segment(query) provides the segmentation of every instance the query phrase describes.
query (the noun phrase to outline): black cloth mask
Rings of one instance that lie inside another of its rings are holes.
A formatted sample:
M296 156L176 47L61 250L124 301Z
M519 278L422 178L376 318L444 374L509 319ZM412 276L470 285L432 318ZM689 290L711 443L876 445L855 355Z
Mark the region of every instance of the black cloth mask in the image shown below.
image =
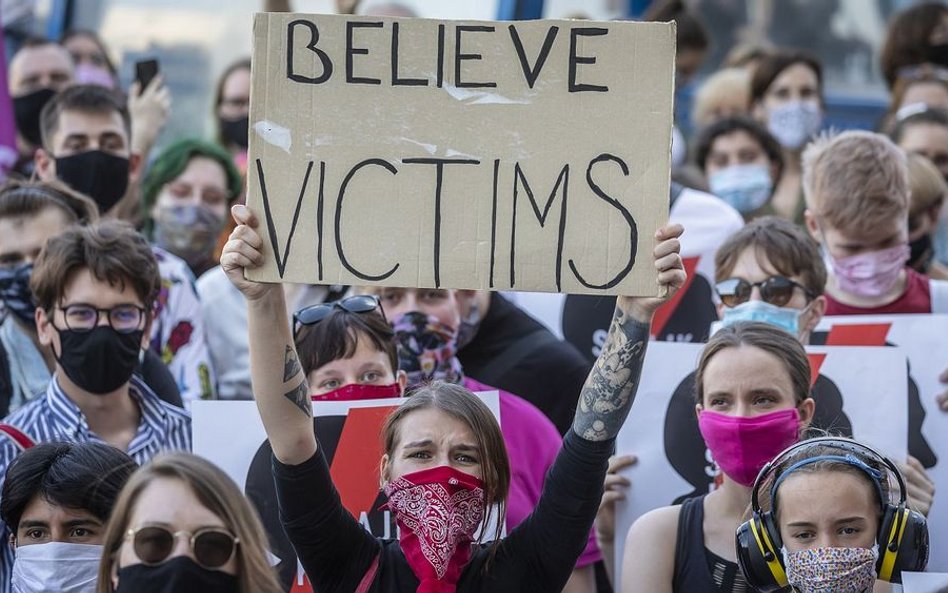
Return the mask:
M948 43L930 45L926 50L927 62L941 66L948 67Z
M155 566L140 564L131 565L117 570L118 584L114 593L238 593L238 577L220 571L203 568L187 556L179 556Z
M920 272L925 273L929 266L934 256L934 252L932 238L930 234L925 234L910 242L910 257L907 265Z
M52 88L42 88L31 93L12 99L14 111L15 122L17 130L26 140L34 146L42 146L40 117L43 107L58 93Z
M129 159L117 156L98 150L92 150L68 156L55 158L57 177L73 189L91 198L97 203L100 213L104 215L123 198L126 192L129 181Z
M30 280L33 268L31 262L15 266L7 267L0 267L0 298L11 313L24 324L31 329L36 329L35 314L36 307L30 287Z
M233 144L245 149L249 146L249 115L244 117L232 120L219 118L219 126L221 137L225 145L229 144Z
M61 353L55 358L68 378L80 388L90 393L101 395L111 393L129 381L139 362L144 331L140 330L127 333L119 333L111 327L102 325L84 333L66 329L57 329L60 336Z

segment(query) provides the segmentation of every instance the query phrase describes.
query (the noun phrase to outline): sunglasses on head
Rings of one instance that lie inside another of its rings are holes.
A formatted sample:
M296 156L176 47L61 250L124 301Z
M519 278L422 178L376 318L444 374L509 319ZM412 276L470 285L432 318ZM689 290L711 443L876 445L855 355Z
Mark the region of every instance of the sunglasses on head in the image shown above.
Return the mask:
M336 308L352 313L366 313L379 310L384 320L384 311L381 307L379 299L376 295L356 295L333 302L309 306L298 311L293 315L294 325L294 333L298 332L302 326L309 326L317 324L326 318Z
M809 300L816 298L814 294L799 283L782 276L772 276L760 282L752 283L740 278L732 278L721 281L716 286L716 290L723 304L728 307L734 307L750 300L753 288L758 286L762 301L783 308L792 298L795 287L801 289Z
M125 536L132 539L135 555L146 565L158 565L169 559L175 547L175 542L178 537L189 536L190 547L197 563L206 569L218 569L225 565L235 554L240 539L220 528L205 528L192 533L185 531L174 532L162 526L146 526L136 529L129 529Z

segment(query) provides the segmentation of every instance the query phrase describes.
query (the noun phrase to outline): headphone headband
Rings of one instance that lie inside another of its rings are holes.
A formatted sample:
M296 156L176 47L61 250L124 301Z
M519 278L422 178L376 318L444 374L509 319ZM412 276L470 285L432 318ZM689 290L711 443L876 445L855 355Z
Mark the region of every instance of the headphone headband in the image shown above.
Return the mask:
M759 502L759 490L764 481L772 472L778 474L771 489L771 509L774 504L777 488L784 478L795 470L820 460L831 460L849 464L863 470L875 482L879 492L883 508L888 502L883 494L881 484L881 474L876 477L879 472L857 457L865 456L875 459L892 472L898 482L900 495L899 504L904 507L906 500L906 487L903 476L897 466L889 459L874 449L850 439L838 437L821 437L801 441L787 448L779 454L760 471L753 486L751 499L753 513L761 513ZM799 461L787 468L781 467L787 457L803 449L816 446L824 446L833 447L850 453L850 455L825 455Z

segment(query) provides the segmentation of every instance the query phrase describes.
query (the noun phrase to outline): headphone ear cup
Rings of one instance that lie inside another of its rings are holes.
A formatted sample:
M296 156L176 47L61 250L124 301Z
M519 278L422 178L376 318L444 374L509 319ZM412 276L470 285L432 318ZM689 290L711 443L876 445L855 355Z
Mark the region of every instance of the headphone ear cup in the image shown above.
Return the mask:
M929 536L926 518L918 512L899 506L888 504L884 513L877 539L879 550L879 559L877 563L877 572L880 580L901 584L901 572L917 572L924 571L927 565L929 553Z
M787 581L780 552L780 544L774 545L773 535L768 531L767 525L773 523L768 513L764 513L762 517L755 513L752 519L744 523L738 528L736 536L738 563L748 583L752 589L765 593L772 593L783 590L787 585Z

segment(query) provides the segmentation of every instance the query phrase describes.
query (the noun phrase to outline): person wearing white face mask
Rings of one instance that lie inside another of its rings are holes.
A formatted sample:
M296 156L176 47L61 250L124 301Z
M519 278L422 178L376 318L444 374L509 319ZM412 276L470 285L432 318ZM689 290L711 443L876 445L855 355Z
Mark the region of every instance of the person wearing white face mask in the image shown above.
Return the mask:
M801 193L801 153L805 145L822 127L824 114L822 69L820 63L810 55L800 52L777 52L764 57L754 72L751 82L751 103L753 116L770 131L783 148L784 158L784 170L782 178L776 186L772 201L775 212L782 217L802 223L804 204Z
M106 525L118 494L138 465L126 454L108 444L89 443L43 443L27 449L8 468L0 500L0 516L10 529L9 544L14 548L16 557L12 574L12 592L17 593L37 593L49 591L64 593L93 593L95 589Z
M736 116L721 119L706 127L698 137L695 155L696 164L707 177L711 192L736 209L747 220L775 212L769 203L775 187L779 183L783 173L784 163L780 146L770 133L755 121L745 117Z

